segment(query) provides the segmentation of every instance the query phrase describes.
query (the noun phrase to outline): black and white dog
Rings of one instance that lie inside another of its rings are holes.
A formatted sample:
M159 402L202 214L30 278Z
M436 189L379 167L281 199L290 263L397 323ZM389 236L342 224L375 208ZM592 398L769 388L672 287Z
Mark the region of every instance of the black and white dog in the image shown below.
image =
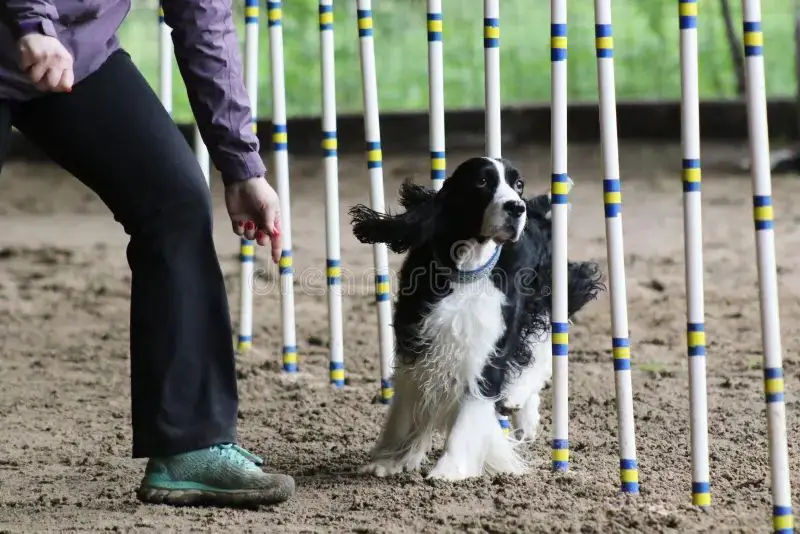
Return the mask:
M401 270L393 324L396 339L395 396L369 464L361 471L383 476L419 469L430 451L435 431L446 434L445 451L427 477L454 480L494 473L521 474L528 468L516 446L535 436L539 422L539 394L552 375L550 334L551 230L549 194L523 200L524 183L518 171L507 160L475 157L460 164L439 191L406 182L401 189L402 214L380 214L361 204L350 209L355 237L364 243L385 243L394 253L408 252ZM569 263L569 312L571 316L594 298L602 287L597 263ZM496 417L496 409L509 413L518 436L505 436Z

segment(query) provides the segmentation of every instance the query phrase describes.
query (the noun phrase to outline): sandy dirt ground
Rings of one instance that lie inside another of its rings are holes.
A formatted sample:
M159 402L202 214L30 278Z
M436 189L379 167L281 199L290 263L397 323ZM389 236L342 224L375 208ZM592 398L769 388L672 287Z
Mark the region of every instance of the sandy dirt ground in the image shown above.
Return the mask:
M260 250L254 309L255 350L239 357L240 433L243 443L265 457L269 468L296 476L297 496L285 504L252 512L141 505L134 497L145 461L130 459L128 331L129 274L124 253L127 238L94 195L63 172L47 165L8 164L0 183L0 531L177 530L304 532L673 532L677 531L770 532L771 506L765 409L760 368L761 339L749 176L722 168L746 153L744 146L704 146L704 213L708 374L713 508L707 514L690 507L689 412L684 330L685 318L682 210L678 145L623 144L621 150L624 202L625 247L641 495L629 500L618 493L617 421L610 344L610 310L607 292L581 315L571 333L570 400L571 473L557 477L549 472L551 390L544 392L542 432L530 452L537 461L532 472L523 478L498 477L453 484L429 483L418 473L380 480L357 475L377 434L385 408L370 401L378 390L377 328L369 271L372 265L371 249L354 241L345 212L354 203L368 201L367 169L359 155L341 159L342 245L345 270L345 345L349 387L333 392L327 384L327 307L324 287L323 171L319 159L292 158L292 218L295 245L297 332L302 372L293 380L280 372L280 318L276 268ZM794 487L800 487L797 396L800 385L800 267L800 229L800 179L789 176L774 178L789 443ZM572 146L569 167L574 180L570 257L606 262L598 147ZM237 240L230 234L219 182L215 181L216 239L229 290L234 324L239 320ZM547 147L530 147L506 153L526 174L529 191L545 191L550 170ZM409 175L426 182L427 159L385 155L386 201L395 207L398 184ZM450 166L472 154L448 153ZM391 257L392 269L398 269L401 258Z

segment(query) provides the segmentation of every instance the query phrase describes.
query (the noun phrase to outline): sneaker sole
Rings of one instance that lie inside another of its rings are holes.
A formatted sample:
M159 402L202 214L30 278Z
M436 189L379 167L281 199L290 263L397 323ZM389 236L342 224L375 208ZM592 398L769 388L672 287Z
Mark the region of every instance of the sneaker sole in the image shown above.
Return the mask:
M227 507L257 507L261 505L268 505L281 503L291 498L294 492L294 484L285 484L277 487L254 490L227 490L169 489L148 486L141 486L137 492L137 498L142 502L152 504L162 504L174 506L204 506Z

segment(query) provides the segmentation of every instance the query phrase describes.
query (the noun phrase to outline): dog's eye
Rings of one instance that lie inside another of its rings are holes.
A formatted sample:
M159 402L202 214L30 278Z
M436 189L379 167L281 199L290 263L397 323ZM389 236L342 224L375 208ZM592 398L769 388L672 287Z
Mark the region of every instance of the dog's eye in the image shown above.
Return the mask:
M524 187L524 183L522 179L519 179L515 182L514 187L516 191L521 193L522 192Z
M482 187L486 186L488 181L486 177L486 176L482 176L484 175L478 177L477 182L478 187Z

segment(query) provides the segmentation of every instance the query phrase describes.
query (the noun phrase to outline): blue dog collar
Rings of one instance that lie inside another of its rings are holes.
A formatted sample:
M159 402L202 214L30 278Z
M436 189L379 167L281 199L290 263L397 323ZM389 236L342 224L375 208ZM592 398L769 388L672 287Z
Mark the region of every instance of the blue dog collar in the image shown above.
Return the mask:
M502 250L502 246L498 245L495 251L487 263L474 270L466 271L455 270L451 281L458 283L470 283L489 276L491 272L498 262Z

